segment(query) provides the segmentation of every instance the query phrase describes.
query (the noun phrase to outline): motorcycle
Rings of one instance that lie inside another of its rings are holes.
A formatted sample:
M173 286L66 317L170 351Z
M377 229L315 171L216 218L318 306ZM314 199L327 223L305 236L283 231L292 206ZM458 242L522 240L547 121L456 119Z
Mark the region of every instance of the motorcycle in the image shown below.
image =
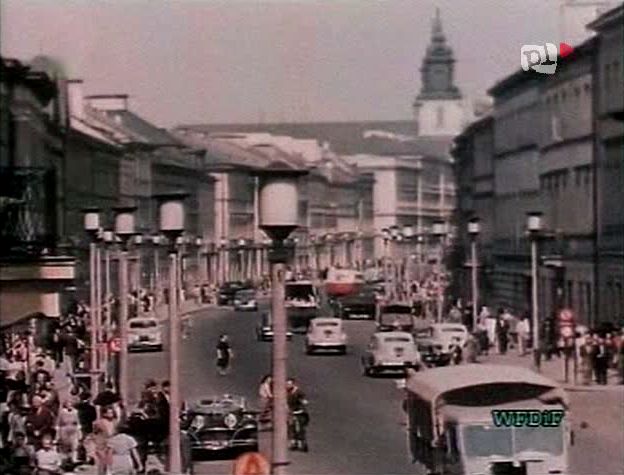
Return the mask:
M308 445L306 435L306 427L309 421L309 415L305 409L299 409L291 412L289 420L289 428L290 450L300 450L304 452L308 452Z

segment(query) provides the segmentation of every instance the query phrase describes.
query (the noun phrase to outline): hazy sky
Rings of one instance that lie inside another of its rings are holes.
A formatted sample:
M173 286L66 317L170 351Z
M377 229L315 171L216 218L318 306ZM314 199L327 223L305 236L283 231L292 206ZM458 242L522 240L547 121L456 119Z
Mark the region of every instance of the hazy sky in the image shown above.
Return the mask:
M411 104L420 87L420 65L429 40L431 20L437 5L441 10L444 30L455 52L457 84L466 95L483 94L494 82L519 67L519 48L524 43L556 42L558 0L301 0L297 1L129 0L0 0L1 55L27 60L40 53L61 58L71 77L84 79L87 93L129 93L132 108L160 126L206 122L410 119Z

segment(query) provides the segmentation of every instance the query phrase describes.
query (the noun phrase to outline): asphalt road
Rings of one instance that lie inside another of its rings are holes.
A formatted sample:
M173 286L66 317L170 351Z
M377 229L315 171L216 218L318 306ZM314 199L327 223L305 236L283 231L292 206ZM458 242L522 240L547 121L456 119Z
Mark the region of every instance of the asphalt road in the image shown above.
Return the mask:
M408 461L403 413L400 408L401 394L392 378L366 378L361 375L358 359L375 327L372 321L345 322L351 345L347 356L308 356L304 353L302 336L296 335L289 344L289 373L298 379L310 402L309 453L291 452L290 474L421 474L422 470ZM192 332L182 345L181 377L183 398L192 399L212 394L232 393L245 396L256 405L259 380L270 371L270 343L256 342L254 330L259 318L258 313L237 313L223 308L204 311L194 315ZM624 473L622 447L624 443L624 409L621 392L570 393L575 422L586 421L590 426L576 431L576 445L572 448L571 459L574 474L618 475ZM166 352L133 354L130 358L132 397L137 397L142 383L149 378L160 380L167 378ZM235 356L231 373L224 377L217 375L214 365L216 341L222 332L231 336ZM231 461L217 461L200 462L195 469L197 474L231 474ZM269 435L264 433L261 440L261 448L266 446Z

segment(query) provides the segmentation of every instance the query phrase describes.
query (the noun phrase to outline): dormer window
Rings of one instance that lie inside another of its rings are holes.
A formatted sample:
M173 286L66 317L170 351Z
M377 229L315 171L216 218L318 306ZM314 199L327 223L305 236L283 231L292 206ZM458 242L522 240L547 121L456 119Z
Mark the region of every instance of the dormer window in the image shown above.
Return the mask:
M553 141L558 141L562 140L561 133L561 126L560 119L556 115L552 115L551 118L551 137Z
M442 106L439 106L437 109L437 126L438 128L442 128L444 124L444 110Z

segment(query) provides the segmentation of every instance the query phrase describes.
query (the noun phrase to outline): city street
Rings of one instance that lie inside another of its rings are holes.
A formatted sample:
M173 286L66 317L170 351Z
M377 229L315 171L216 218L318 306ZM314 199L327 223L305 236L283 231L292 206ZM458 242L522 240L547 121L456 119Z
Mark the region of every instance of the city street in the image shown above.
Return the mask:
M423 473L418 467L409 463L406 448L402 412L400 408L401 394L391 378L363 378L358 364L360 355L374 326L374 322L352 321L345 324L352 345L347 356L306 356L303 351L302 336L296 336L289 345L289 372L299 380L310 401L312 419L309 432L310 453L292 452L291 474L394 474ZM256 342L254 331L258 318L258 313L236 313L226 308L204 310L194 315L191 335L182 345L181 375L183 397L191 399L211 394L230 393L247 396L255 406L259 380L269 372L271 343ZM614 391L571 392L572 410L577 439L571 453L572 473L580 475L591 473L606 475L620 474L624 465L621 448L624 444L621 428L624 423L622 392ZM141 384L148 378L159 380L167 378L166 352L133 354L130 359L133 396L137 397ZM220 378L214 368L214 348L220 333L228 333L232 338L235 357L231 374ZM207 461L196 465L196 474L222 474L231 471L231 461ZM261 449L265 451L270 433L261 433ZM588 428L579 429L580 421L588 422Z

